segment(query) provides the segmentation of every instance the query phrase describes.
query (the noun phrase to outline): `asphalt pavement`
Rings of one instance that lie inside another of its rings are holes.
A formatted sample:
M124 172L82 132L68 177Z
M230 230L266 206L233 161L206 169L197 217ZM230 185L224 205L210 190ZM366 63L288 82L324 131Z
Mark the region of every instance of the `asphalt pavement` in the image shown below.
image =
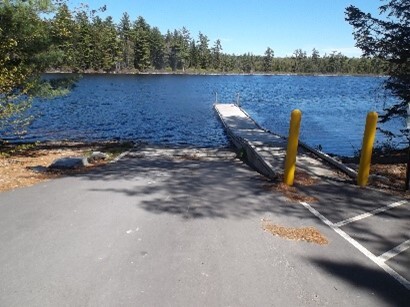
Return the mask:
M131 153L117 162L89 172L61 178L0 194L0 306L328 306L409 306L410 292L402 282L383 268L383 263L406 280L409 276L409 250L405 248L409 235L409 207L407 202L395 206L391 204L401 200L370 190L334 183L304 187L303 192L318 197L315 203L292 202L282 194L271 189L268 181L239 160L227 149L188 151L147 147ZM263 230L263 221L286 227L314 227L329 240L329 244L321 245L281 238ZM366 218L355 218L367 212L373 212ZM385 211L374 211L385 206ZM370 257L359 246L370 252Z

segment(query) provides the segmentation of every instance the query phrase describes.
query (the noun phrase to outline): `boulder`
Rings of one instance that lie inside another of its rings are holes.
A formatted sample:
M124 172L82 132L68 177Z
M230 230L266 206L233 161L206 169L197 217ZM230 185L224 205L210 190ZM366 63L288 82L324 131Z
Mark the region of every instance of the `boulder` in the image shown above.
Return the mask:
M66 169L64 170L71 169L75 169L84 167L88 165L89 164L86 157L67 157L65 158L56 159L49 167L49 169Z
M104 160L108 159L109 156L106 154L102 152L96 151L97 152L92 152L92 154L87 159L89 163L96 163L101 161Z

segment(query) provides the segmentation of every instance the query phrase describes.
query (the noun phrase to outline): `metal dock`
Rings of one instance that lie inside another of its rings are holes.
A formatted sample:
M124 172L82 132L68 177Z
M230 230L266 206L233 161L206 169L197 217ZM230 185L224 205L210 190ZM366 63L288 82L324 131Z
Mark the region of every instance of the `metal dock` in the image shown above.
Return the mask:
M283 174L285 161L287 142L286 138L273 133L261 127L243 110L235 104L228 104L216 103L214 108L223 124L226 131L230 139L239 152L245 155L247 161L255 170L271 179L276 179ZM343 171L351 177L355 177L356 173L330 157L323 153L318 152L303 143L299 142L297 161L297 171L302 171L313 177L340 178L340 176L336 173L336 169ZM332 168L328 163L333 164Z

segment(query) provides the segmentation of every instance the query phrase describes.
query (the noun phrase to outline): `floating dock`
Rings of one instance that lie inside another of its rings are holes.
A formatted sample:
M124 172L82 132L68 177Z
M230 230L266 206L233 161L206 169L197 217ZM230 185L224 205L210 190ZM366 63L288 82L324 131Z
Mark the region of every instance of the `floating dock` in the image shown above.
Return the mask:
M247 161L255 170L269 178L276 179L283 174L285 161L287 142L286 138L273 133L261 127L243 110L235 104L228 104L216 103L214 107L230 139L241 155L244 155ZM302 171L312 177L338 178L337 169L342 171L354 179L357 173L323 153L319 152L300 142L299 143L298 153L296 165L297 172Z

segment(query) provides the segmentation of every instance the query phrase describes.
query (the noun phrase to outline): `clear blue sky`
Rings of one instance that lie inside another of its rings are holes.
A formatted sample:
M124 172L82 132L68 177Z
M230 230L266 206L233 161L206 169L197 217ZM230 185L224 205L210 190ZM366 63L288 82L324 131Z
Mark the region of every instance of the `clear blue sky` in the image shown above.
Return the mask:
M107 5L107 11L99 16L104 17L108 15L112 16L117 23L120 19L123 12L128 12L133 22L139 16L143 16L151 26L157 26L163 34L168 30L181 29L184 25L190 32L192 37L197 38L199 31L208 36L211 47L216 39L221 39L224 53L232 53L239 54L250 52L256 55L262 55L269 45L275 52L275 56L291 55L295 49L300 48L310 53L314 47L319 50L321 55L336 50L348 56L360 56L360 50L353 47L355 43L352 34L352 28L344 19L345 8L351 4L356 6L366 12L378 15L378 7L383 3L377 0L194 0L82 0L68 0L71 8L78 7L80 3L87 3L92 9Z

